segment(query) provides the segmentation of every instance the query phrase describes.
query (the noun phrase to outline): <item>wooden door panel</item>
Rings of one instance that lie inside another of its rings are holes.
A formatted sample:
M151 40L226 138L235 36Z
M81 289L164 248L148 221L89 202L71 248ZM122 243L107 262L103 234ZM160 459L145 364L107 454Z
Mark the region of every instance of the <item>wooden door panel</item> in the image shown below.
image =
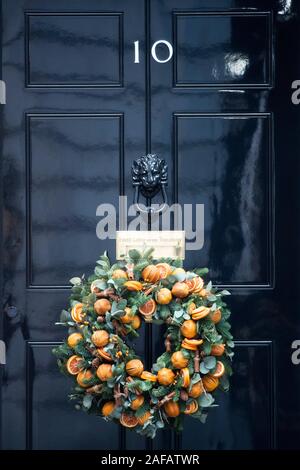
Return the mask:
M175 48L174 61L174 87L231 87L255 87L259 86L266 87L272 84L272 15L270 11L265 12L247 11L213 11L201 11L197 8L193 9L188 8L181 11L173 11L173 39Z
M34 342L27 342L27 390L28 398L26 419L27 423L27 447L35 450L48 449L65 449L66 445L72 449L105 449L109 448L116 449L120 448L120 430L111 422L104 427L100 416L91 415L75 409L72 403L66 406L66 398L70 393L72 381L63 375L57 376L57 368L52 356L52 349L56 343Z
M234 287L249 285L270 287L273 283L273 189L272 119L270 114L227 114L175 113L174 118L175 200L182 204L204 204L205 229L204 234L204 247L200 250L191 250L187 252L186 260L187 266L192 267L195 263L195 254L198 263L209 267L215 284ZM193 231L197 231L197 222L194 215Z
M225 450L256 449L265 449L274 447L276 435L274 409L275 386L273 372L274 362L272 341L263 341L236 341L236 355L234 367L235 374L232 378L232 388L230 394L218 393L217 400L219 406L211 411L206 424L202 426L194 419L185 418L185 428L178 444L184 449L203 450L208 449Z
M27 114L28 166L27 196L28 200L28 288L46 287L48 288L67 287L68 281L76 271L80 274L87 273L94 264L97 256L106 249L113 253L116 243L112 240L99 240L96 235L96 227L99 219L96 215L97 204L108 202L118 208L118 198L121 191L123 176L120 172L124 167L124 143L123 114L75 114Z
M50 12L26 12L26 49L27 55L26 70L27 86L32 87L85 87L123 87L123 16L121 12L61 12L56 13Z

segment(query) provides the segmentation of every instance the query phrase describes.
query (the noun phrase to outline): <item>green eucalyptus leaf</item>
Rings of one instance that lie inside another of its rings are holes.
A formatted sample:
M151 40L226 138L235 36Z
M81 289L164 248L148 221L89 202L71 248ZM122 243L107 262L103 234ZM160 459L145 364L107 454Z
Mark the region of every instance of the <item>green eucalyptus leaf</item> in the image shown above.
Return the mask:
M209 416L205 413L201 413L200 417L199 418L200 422L203 424L205 424L207 419L207 416Z
M227 392L229 389L229 381L227 376L225 375L224 375L219 379L220 381L220 387L223 391Z
M208 356L203 359L204 367L205 365L206 369L212 370L213 369L216 367L216 357L214 356Z
M187 280L192 279L195 277L197 277L197 274L193 272L187 271L186 274L186 278Z
M175 312L173 316L173 318L179 319L182 318L185 312L182 310L179 310L175 311Z
M205 267L203 268L195 269L194 271L198 276L202 276L206 275L209 271L209 269Z
M212 347L210 342L206 340L205 340L203 344L203 350L206 355L209 355L211 352L211 347Z
M124 310L127 305L127 300L125 299L120 300L117 304L117 308L120 310Z
M198 401L199 405L204 408L209 407L214 403L214 399L211 394L207 393L203 393L199 398Z
M151 390L152 386L153 388L153 383L150 381L140 381L140 383L138 387L139 387L141 391L147 391Z
M154 252L154 248L150 248L146 249L143 253L142 256L147 259L151 257L152 253Z
M191 381L191 385L193 385L201 380L201 377L199 373L195 373L192 377Z
M219 293L223 296L230 296L231 294L228 290L224 289L226 290L223 290Z
M212 287L212 283L213 282L209 281L206 287L207 292L208 291L211 291Z
M128 254L131 259L132 259L136 264L138 260L139 261L141 257L141 253L137 250L136 249L133 249L129 250Z
M207 298L210 302L214 302L218 299L217 298L215 295L211 294L207 296Z
M60 316L60 322L63 323L70 321L72 321L71 313L66 310L62 310Z
M210 369L207 369L205 366L204 362L201 362L200 365L200 372L203 374L208 374L210 371Z
M168 318L171 314L170 308L166 305L162 305L161 307L160 305L159 314L160 318L164 320Z
M82 403L84 408L89 409L90 409L92 405L93 397L91 394L85 394L83 400L83 402Z
M107 277L107 271L104 270L98 266L96 266L94 270L95 274L98 276L103 277Z
M105 290L107 288L107 284L105 280L101 279L97 279L93 281L93 286L94 286L100 289L101 290Z
M82 281L82 279L78 277L74 277L70 279L69 282L71 284L75 286L81 285Z
M156 423L157 428L161 429L165 427L163 426L165 426L163 421L158 420Z
M110 269L110 263L108 261L104 260L99 260L98 259L97 264L100 266L106 271Z
M140 272L146 267L149 265L148 261L144 260L139 262L135 265L134 270L134 272Z
M185 280L186 278L186 273L184 272L174 272L176 273L172 273L170 277L172 276L172 277L176 279L176 281L181 282Z

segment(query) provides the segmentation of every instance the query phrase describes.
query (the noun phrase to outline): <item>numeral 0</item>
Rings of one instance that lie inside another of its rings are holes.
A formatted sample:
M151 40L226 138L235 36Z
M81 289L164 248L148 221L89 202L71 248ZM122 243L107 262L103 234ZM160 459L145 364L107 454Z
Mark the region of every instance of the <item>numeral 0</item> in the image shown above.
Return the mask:
M151 54L154 60L159 63L164 63L169 62L173 55L173 46L168 41L164 40L157 40L152 46L151 50ZM165 59L159 59L156 52L157 47L159 44L163 44L167 46L169 53L167 58ZM139 41L135 41L134 44L134 63L140 63L139 46Z

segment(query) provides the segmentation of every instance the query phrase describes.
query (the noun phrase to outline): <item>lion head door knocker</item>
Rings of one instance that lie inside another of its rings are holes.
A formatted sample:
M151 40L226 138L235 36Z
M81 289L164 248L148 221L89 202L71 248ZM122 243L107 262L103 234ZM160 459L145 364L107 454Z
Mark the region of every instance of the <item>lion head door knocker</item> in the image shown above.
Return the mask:
M134 198L134 204L139 212L157 214L163 212L167 205L167 195L166 190L168 175L168 168L165 160L161 159L156 154L149 154L136 159L132 166L132 175L133 185L135 189ZM154 210L151 205L153 198L160 192L162 193L163 203L157 210ZM146 210L140 207L139 202L140 194L146 198Z

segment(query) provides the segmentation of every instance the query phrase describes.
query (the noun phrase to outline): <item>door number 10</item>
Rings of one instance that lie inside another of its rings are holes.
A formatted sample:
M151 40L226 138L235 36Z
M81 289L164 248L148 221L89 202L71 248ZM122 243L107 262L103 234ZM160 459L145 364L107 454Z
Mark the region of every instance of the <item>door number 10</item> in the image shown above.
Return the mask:
M154 60L159 63L165 63L171 60L171 59L173 55L173 46L168 41L164 40L157 40L152 46L151 50L151 54ZM164 59L159 59L156 52L157 46L161 45L162 44L163 44L167 47L168 51L168 57ZM134 63L140 63L140 50L139 41L135 41L134 44Z

